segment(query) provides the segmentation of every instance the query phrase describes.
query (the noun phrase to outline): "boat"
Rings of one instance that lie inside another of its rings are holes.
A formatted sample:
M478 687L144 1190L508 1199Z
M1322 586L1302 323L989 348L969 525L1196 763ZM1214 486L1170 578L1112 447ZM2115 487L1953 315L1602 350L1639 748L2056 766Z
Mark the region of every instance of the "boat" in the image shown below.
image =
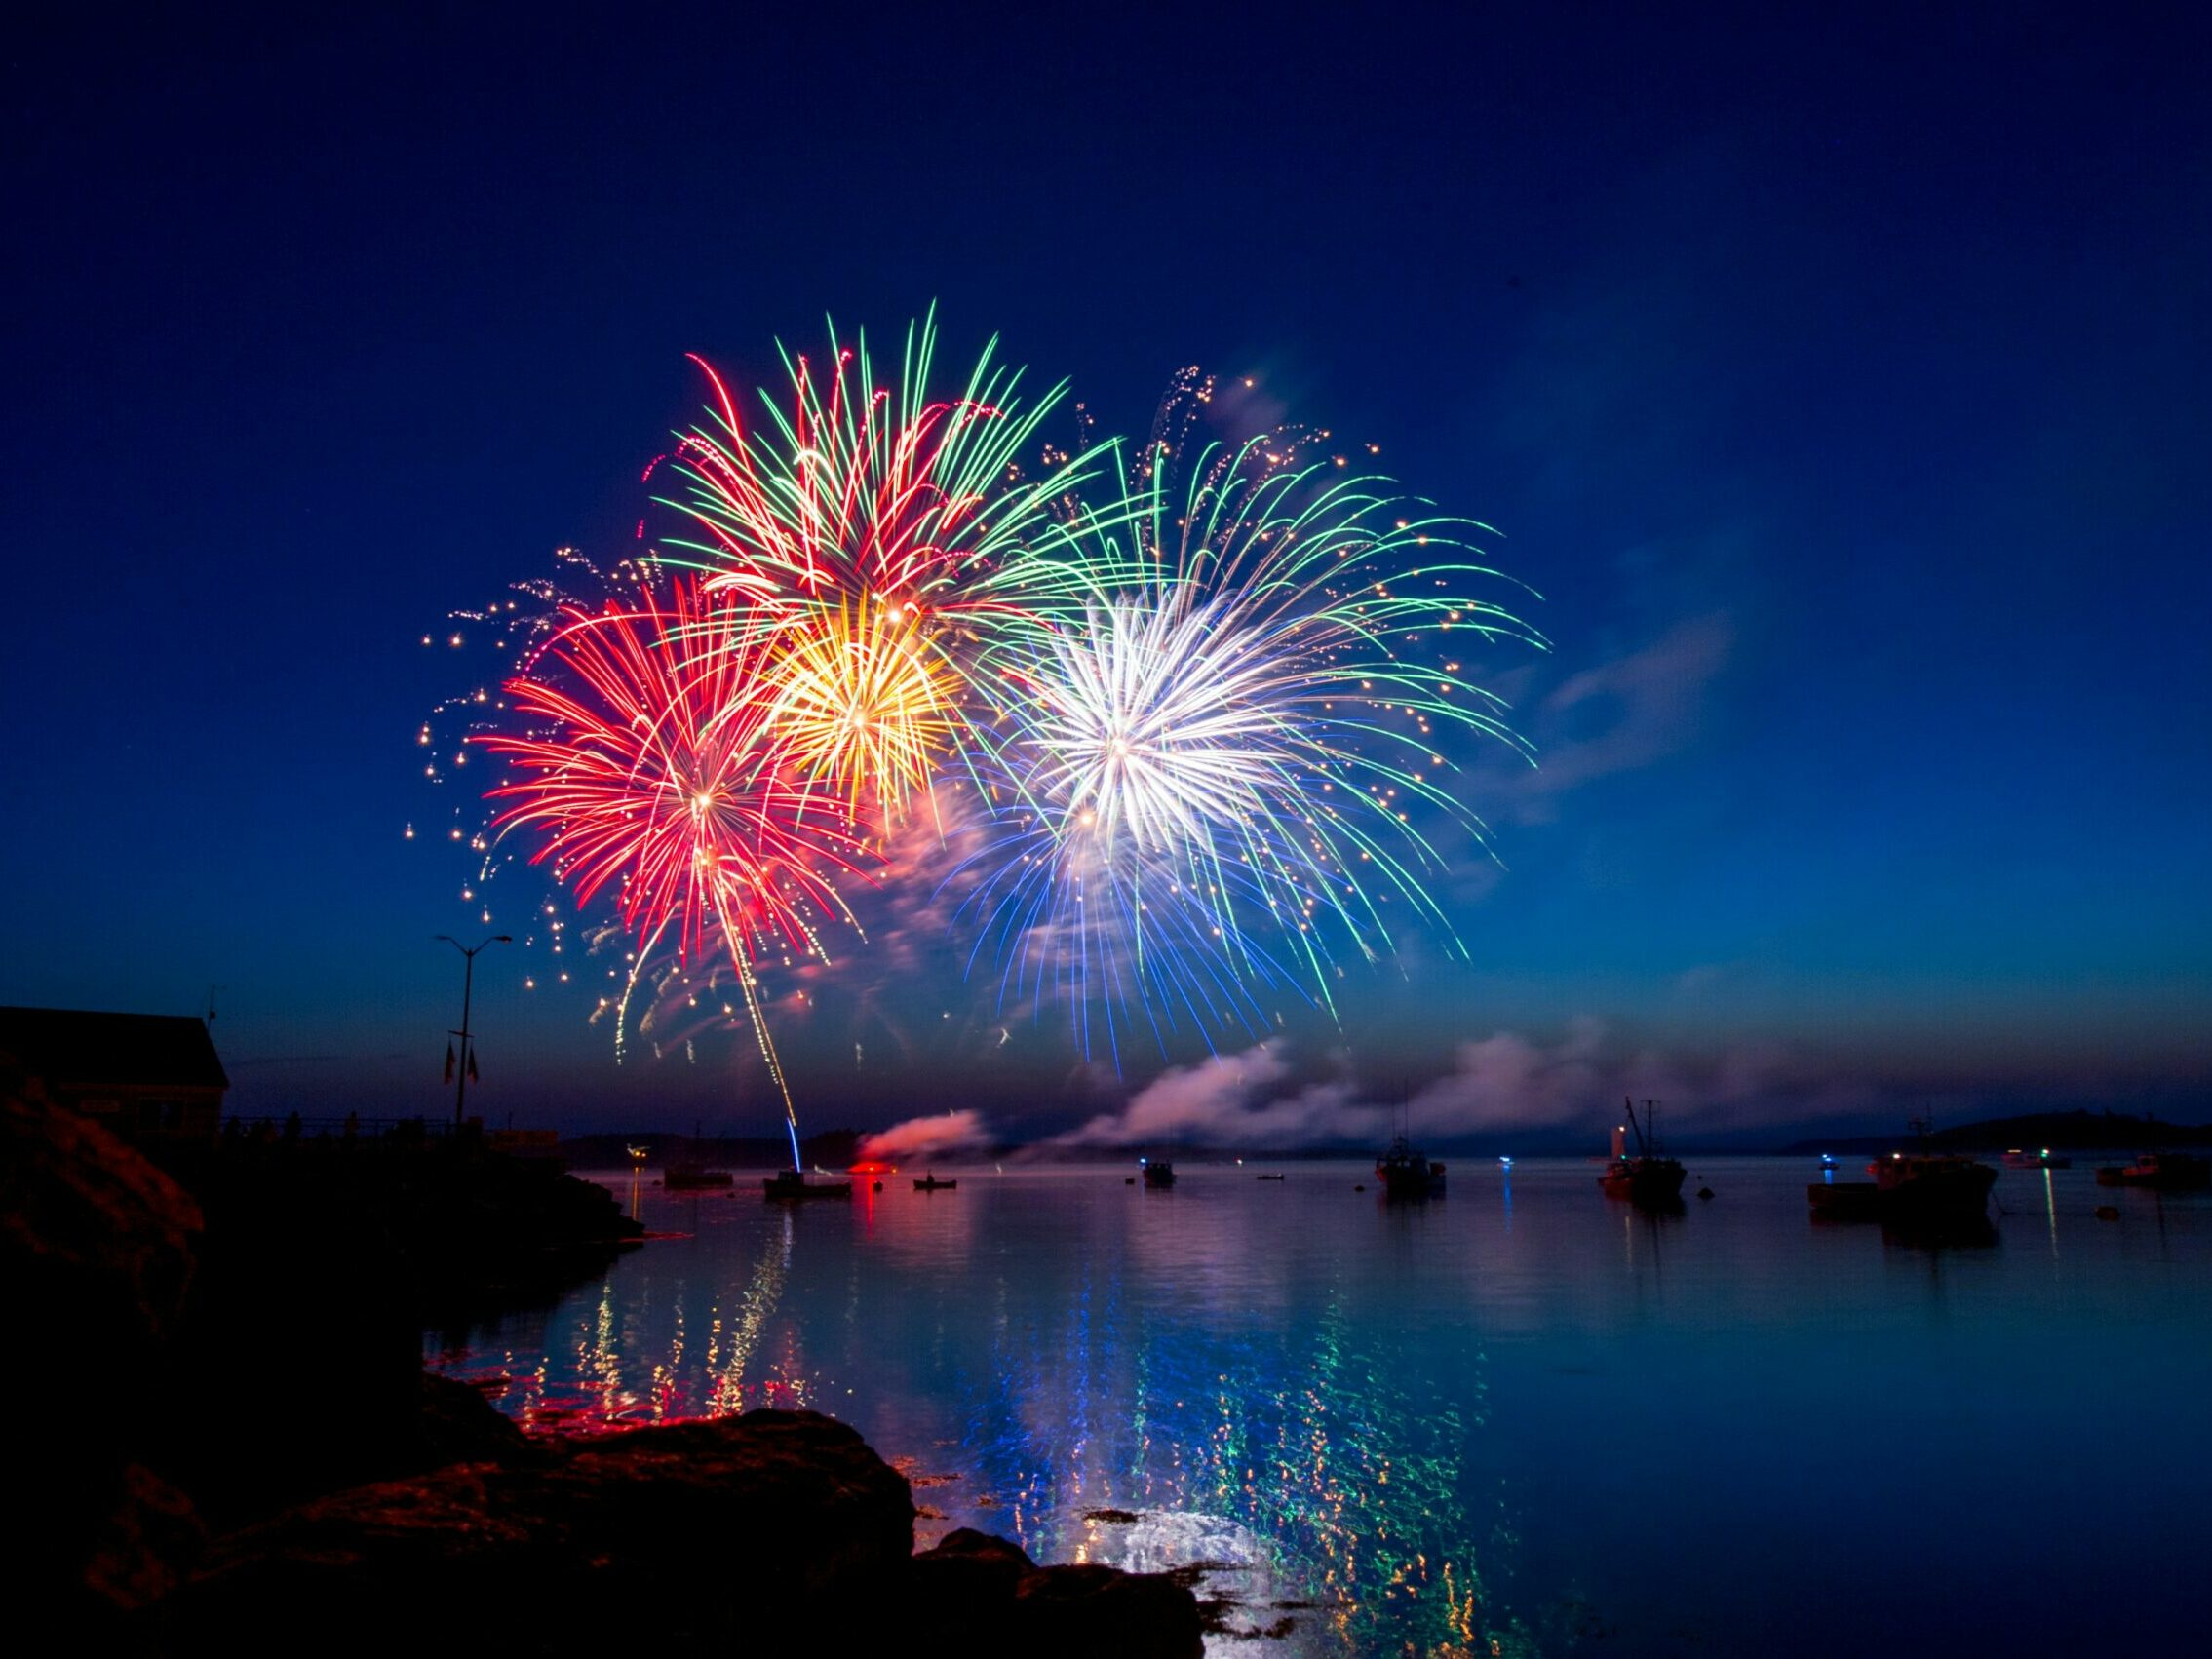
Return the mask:
M795 1169L778 1172L762 1180L763 1199L792 1201L826 1198L851 1198L852 1182L848 1180L810 1181L803 1172Z
M1261 1174L1256 1176L1256 1179L1261 1181L1274 1181L1278 1182L1286 1180L1286 1176L1282 1174Z
M1918 1138L1918 1150L1898 1150L1866 1166L1872 1182L1808 1183L1807 1197L1816 1215L1842 1219L1875 1216L1890 1220L1966 1219L1985 1215L1988 1195L1997 1178L1997 1170L1965 1154L1937 1152L1928 1147L1928 1121L1917 1118L1910 1126Z
M1142 1159L1141 1164L1144 1184L1148 1188L1159 1189L1172 1188L1176 1180L1176 1176L1172 1162Z
M693 1164L673 1164L664 1169L663 1183L666 1190L694 1190L726 1188L734 1186L734 1176L729 1171Z
M914 1178L912 1184L914 1190L926 1192L955 1189L958 1183L956 1178L939 1180L931 1171L924 1177Z
M2063 1156L2054 1156L2047 1147L2032 1152L2013 1147L2002 1154L2001 1163L2007 1168L2047 1169L2067 1169L2071 1167L2071 1159Z
M1443 1195L1446 1189L1446 1164L1428 1159L1420 1150L1412 1146L1406 1135L1396 1136L1384 1153L1376 1160L1375 1171L1387 1198L1423 1198Z
M1678 1206L1686 1171L1678 1160L1661 1154L1655 1129L1656 1100L1646 1100L1644 1121L1640 1123L1632 1100L1624 1100L1627 1122L1613 1131L1611 1159L1597 1179L1604 1195L1649 1209ZM1625 1137L1633 1131L1638 1150L1632 1157L1626 1150Z
M2192 1154L2168 1152L2148 1152L2140 1154L2132 1165L2100 1167L2095 1174L2098 1184L2108 1186L2138 1186L2160 1191L2197 1190L2212 1186L2212 1160Z

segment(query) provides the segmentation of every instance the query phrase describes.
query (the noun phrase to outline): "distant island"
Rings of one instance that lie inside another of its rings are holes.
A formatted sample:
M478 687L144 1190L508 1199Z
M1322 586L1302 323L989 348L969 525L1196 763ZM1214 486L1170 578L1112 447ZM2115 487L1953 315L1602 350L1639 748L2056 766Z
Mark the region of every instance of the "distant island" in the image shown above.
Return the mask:
M2154 1118L2082 1109L2065 1113L2039 1113L1987 1120L1934 1130L1927 1138L1933 1147L1959 1151L2001 1151L2013 1148L2121 1152L2212 1145L2212 1125L2178 1125ZM1881 1136L1798 1140L1780 1149L1784 1154L1882 1152L1895 1148L1911 1137L1900 1133Z

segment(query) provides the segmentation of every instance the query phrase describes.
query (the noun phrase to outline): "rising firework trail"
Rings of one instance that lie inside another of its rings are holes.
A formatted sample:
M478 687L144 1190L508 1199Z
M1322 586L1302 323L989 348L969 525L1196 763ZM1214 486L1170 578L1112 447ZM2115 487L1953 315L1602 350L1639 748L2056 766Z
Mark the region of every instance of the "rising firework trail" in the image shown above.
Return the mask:
M757 992L757 964L766 947L825 957L816 918L850 916L835 882L860 875L859 852L838 804L797 772L773 717L776 699L766 643L751 631L748 601L679 574L591 611L574 605L505 687L510 707L529 725L524 733L485 733L472 740L508 762L508 780L490 791L496 833L525 832L539 843L531 863L547 865L583 907L610 885L623 928L638 943L630 988L658 945L671 941L684 963L695 962L717 939L729 953L766 1064L784 1104L796 1167L800 1168L795 1109Z

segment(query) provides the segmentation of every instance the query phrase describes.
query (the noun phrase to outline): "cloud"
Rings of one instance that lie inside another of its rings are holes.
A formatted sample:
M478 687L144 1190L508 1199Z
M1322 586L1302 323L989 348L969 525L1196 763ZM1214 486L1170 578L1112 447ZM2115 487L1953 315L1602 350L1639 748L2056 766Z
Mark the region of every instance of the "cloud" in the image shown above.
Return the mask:
M1409 1130L1417 1135L1455 1135L1495 1128L1561 1125L1601 1112L1611 1098L1616 1077L1608 1057L1604 1023L1585 1015L1570 1022L1565 1038L1549 1047L1516 1033L1502 1032L1459 1046L1453 1070L1424 1087L1407 1103Z
M1708 690L1728 663L1734 639L1733 624L1724 611L1677 621L1652 642L1618 659L1574 673L1536 704L1531 733L1537 745L1538 766L1514 769L1506 786L1507 813L1526 823L1545 823L1556 815L1555 797L1600 779L1645 768L1685 747L1695 735L1704 715Z
M941 1157L987 1148L991 1139L983 1114L975 1109L965 1109L908 1120L863 1139L857 1155L866 1160Z

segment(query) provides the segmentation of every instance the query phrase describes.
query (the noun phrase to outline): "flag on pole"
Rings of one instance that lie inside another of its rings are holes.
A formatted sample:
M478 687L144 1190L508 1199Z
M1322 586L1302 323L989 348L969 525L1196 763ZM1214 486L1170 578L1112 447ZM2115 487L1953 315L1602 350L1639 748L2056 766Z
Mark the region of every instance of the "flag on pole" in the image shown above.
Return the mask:
M454 1077L455 1058L453 1047L449 1041L445 1061L444 1073L444 1081L448 1084L452 1082Z
M476 1082L480 1080L478 1071L476 1052L472 1046L467 1057L467 1075L469 1081Z

